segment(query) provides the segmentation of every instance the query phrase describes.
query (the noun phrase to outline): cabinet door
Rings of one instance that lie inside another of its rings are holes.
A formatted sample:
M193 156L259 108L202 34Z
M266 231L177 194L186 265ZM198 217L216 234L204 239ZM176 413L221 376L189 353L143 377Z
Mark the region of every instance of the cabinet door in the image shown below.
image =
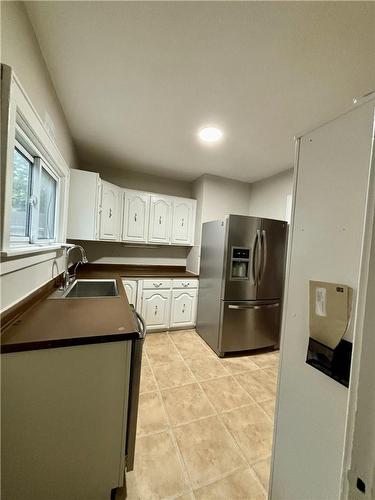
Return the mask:
M147 239L149 216L149 211L150 195L144 192L140 192L131 190L124 190L124 216L123 221L122 240L137 243L146 243Z
M68 220L67 229L67 238L71 239L92 240L98 239L98 214L100 199L100 181L99 174L92 172L84 171L76 169L71 169L70 175Z
M120 212L119 208L120 202L120 189L116 186L102 180L102 183L100 221L100 225L99 238L105 240L119 240L119 230Z
M175 198L173 204L173 211L172 234L171 241L172 239L172 244L179 245L193 245L194 239L195 206L195 200L179 198Z
M170 244L171 240L171 225L172 205L172 201L170 197L153 196L152 194L150 204L150 211L149 234L148 242L153 243Z
M142 302L142 309L141 313L146 323L148 330L154 330L167 329L169 326L169 316L170 310L171 290L165 290L155 291L152 290L148 291L143 291Z
M174 290L172 293L171 316L170 325L171 328L182 327L191 327L195 325L196 317L197 289L193 289L191 290Z
M136 280L122 280L123 285L128 299L129 304L133 304L136 310L137 308L137 295L138 281Z

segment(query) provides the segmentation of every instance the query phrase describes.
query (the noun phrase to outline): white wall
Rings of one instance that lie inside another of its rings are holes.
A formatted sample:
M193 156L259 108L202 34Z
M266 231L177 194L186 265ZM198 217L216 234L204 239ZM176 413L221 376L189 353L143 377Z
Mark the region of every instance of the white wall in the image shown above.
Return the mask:
M369 103L352 111L302 137L295 200L295 214L289 242L287 277L282 337L281 357L273 457L271 500L338 500L340 495L347 414L348 389L305 363L309 336L308 315L309 279L346 284L353 288L353 301L352 318L347 338L352 338L360 268L371 150L372 131L374 108Z
M197 211L195 241L195 245L190 251L187 258L187 269L193 272L199 273L201 233L203 223L209 221L223 218L230 214L248 215L250 188L249 184L226 178L206 174L197 179L192 186L193 197L197 199Z
M291 196L293 188L293 168L286 171L257 182L251 184L250 191L249 215L281 220L287 220L287 202L288 196Z
M73 144L62 109L57 97L33 30L27 16L24 4L20 2L2 2L1 9L2 62L12 67L42 120L54 132L57 145L69 167L75 167L75 153ZM62 251L45 254L37 258L33 257L22 259L24 267L18 271L14 271L14 259L3 260L1 271L1 311L30 293L55 276L63 270L63 262Z

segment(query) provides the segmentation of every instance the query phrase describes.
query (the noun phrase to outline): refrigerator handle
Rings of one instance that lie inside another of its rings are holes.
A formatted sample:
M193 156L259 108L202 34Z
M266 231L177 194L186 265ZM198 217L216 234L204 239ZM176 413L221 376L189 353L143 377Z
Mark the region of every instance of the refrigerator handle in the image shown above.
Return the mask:
M256 279L257 285L259 284L261 277L261 273L262 259L263 261L262 254L263 254L262 239L261 232L258 228L257 233L257 266Z
M261 246L262 250L261 255L261 261L259 279L259 283L263 277L267 262L267 256L268 252L267 245L267 235L266 230L262 229L261 240Z
M230 309L243 310L252 309L256 310L263 309L271 309L276 308L280 306L280 302L279 304L278 302L273 304L253 305L239 305L231 304L227 307Z
M258 235L259 237L258 230L257 231L254 239L252 251L251 266L251 271L253 284L256 285L257 283L257 279L255 271L255 261L256 251L258 243Z

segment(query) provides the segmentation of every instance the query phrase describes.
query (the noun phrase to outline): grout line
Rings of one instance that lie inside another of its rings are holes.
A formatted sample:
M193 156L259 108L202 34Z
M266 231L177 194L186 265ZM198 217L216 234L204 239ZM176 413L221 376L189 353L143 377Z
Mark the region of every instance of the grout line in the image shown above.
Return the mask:
M273 419L269 416L263 408L239 382L235 376L248 372L253 372L259 370L246 370L233 374L221 362L220 365L229 374L199 381L185 359L202 359L201 357L197 358L184 358L174 341L172 340L170 332L164 332L169 340L165 345L173 344L178 356L190 373L195 381L185 384L168 388L161 389L154 372L154 368L159 366L168 365L176 360L155 365L151 363L147 354L147 349L145 349L145 354L153 377L156 384L156 391L147 391L150 392L158 392L168 424L168 428L158 432L154 432L146 435L156 434L167 431L170 435L175 448L185 477L185 481L189 489L189 493L195 498L194 489L198 489L213 483L228 476L242 469L251 471L250 473L260 486L263 492L267 495L267 491L263 486L255 471L251 468L258 463L266 460L270 457L263 457L256 461L251 463L247 460L235 436L229 431L221 417L222 414L231 412L249 406L257 406L267 418L267 419L273 423ZM174 432L174 428L178 428L193 422L202 420L216 416L228 435L234 443L240 455L244 461L242 465L228 472L221 474L205 483L195 486L191 480ZM213 414L208 416L202 417L176 425L172 425L163 399L162 392L172 389L175 389L196 383L207 399L212 409ZM204 390L201 383L226 377L230 376L246 393L252 399L251 403L245 404L228 410L224 410L219 413L211 402ZM268 379L272 377L259 366L258 369L263 371ZM275 398L269 398L263 402L272 400ZM207 351L210 350L201 342ZM178 498L181 494L170 498ZM200 340L198 335L195 332L195 336ZM213 355L210 358L216 359ZM265 368L275 368L270 366ZM145 435L139 435L140 438Z
M171 437L173 445L177 453L178 459L180 463L186 485L188 488L188 493L192 494L195 499L193 492L189 475L186 467L180 450L178 446L176 438L172 429L172 426L161 391L159 384L154 373L154 370L150 362L151 370L156 382L157 392L158 390L159 394L168 425L168 431ZM186 493L185 489L182 494ZM179 355L181 354L177 351ZM181 496L181 494L178 495Z

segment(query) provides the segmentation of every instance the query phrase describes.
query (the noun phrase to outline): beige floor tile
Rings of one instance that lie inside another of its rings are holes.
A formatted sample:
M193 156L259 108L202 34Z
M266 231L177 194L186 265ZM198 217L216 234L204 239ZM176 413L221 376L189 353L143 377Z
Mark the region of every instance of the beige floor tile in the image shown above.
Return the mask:
M142 359L142 368L145 367L150 367L148 359L146 352L145 348L144 350L143 348Z
M252 405L228 412L222 414L221 417L228 429L232 434L237 442L249 463L251 464L262 459L268 458L271 454L273 426L269 419L259 405Z
M260 354L252 355L251 358L252 361L261 368L265 368L277 366L277 365L279 361L277 353L273 351L269 352Z
M157 389L153 375L150 367L148 366L142 366L141 372L140 385L140 393L156 391Z
M259 383L269 391L272 393L273 397L275 397L276 393L276 380L268 375L264 369L260 369L253 372L252 373L252 377Z
M192 359L204 357L213 357L213 352L209 348L205 346L201 340L197 339L192 339L194 340L184 341L186 340L175 342L175 344L182 357L185 359Z
M160 389L165 389L179 386L184 385L196 382L190 371L183 361L181 360L179 361L174 361L168 364L154 366L153 370Z
M149 393L144 393L139 396L138 420L137 427L137 434L141 435L144 434L148 434L162 431L167 429L168 424L159 392L151 392Z
M228 410L253 403L254 401L232 376L229 376L207 381L201 383L203 389L207 395L207 396L218 412Z
M271 390L263 385L260 380L264 374L258 375L254 375L262 370L253 371L245 372L241 374L235 376L236 379L240 384L256 402L266 401L270 399L274 399L275 395L275 390Z
M228 372L225 367L221 364L219 360L212 357L200 357L202 358L185 359L191 370L198 381L202 381L220 377L228 375Z
M220 361L227 370L232 374L238 374L244 372L244 371L255 370L259 368L250 358L249 356L242 356L240 357L230 357L221 359Z
M278 374L278 365L275 366L271 368L263 368L263 370L275 383L277 382Z
M195 500L195 499L192 493L187 493L183 495L178 497L176 500Z
M232 437L228 434L216 415L175 428L174 432L188 472L193 487L198 487L209 481L218 478L224 473L228 473L244 464L243 459Z
M148 345L146 348L148 359L151 366L156 366L162 364L166 364L170 363L174 361L180 361L181 358L176 348L172 342L166 344L162 344Z
M275 408L275 399L272 399L267 401L261 402L259 404L271 419L272 421L274 420Z
M265 490L268 491L269 484L270 470L271 460L269 457L268 459L260 461L252 466L253 470L254 470L256 475L260 481Z
M194 383L194 384L185 385L177 388L169 389L162 391L162 395L167 412L172 425L178 425L193 420L211 415L214 413L212 408L206 396L198 384Z
M170 339L167 332L155 332L151 333L147 333L145 341L145 346L156 345L164 345L170 343Z
M206 486L194 491L195 496L197 500L265 500L266 496L258 481L248 469L238 471L228 476Z
M177 343L180 342L185 342L198 339L200 338L194 330L176 330L178 331L173 331L169 332L169 336L172 341Z
M177 451L168 432L163 432L154 435L139 437L137 441L135 457L135 465L132 479L129 489L129 499L134 499L151 500L177 496L182 494L188 490L188 486L185 482L183 471L179 460Z

